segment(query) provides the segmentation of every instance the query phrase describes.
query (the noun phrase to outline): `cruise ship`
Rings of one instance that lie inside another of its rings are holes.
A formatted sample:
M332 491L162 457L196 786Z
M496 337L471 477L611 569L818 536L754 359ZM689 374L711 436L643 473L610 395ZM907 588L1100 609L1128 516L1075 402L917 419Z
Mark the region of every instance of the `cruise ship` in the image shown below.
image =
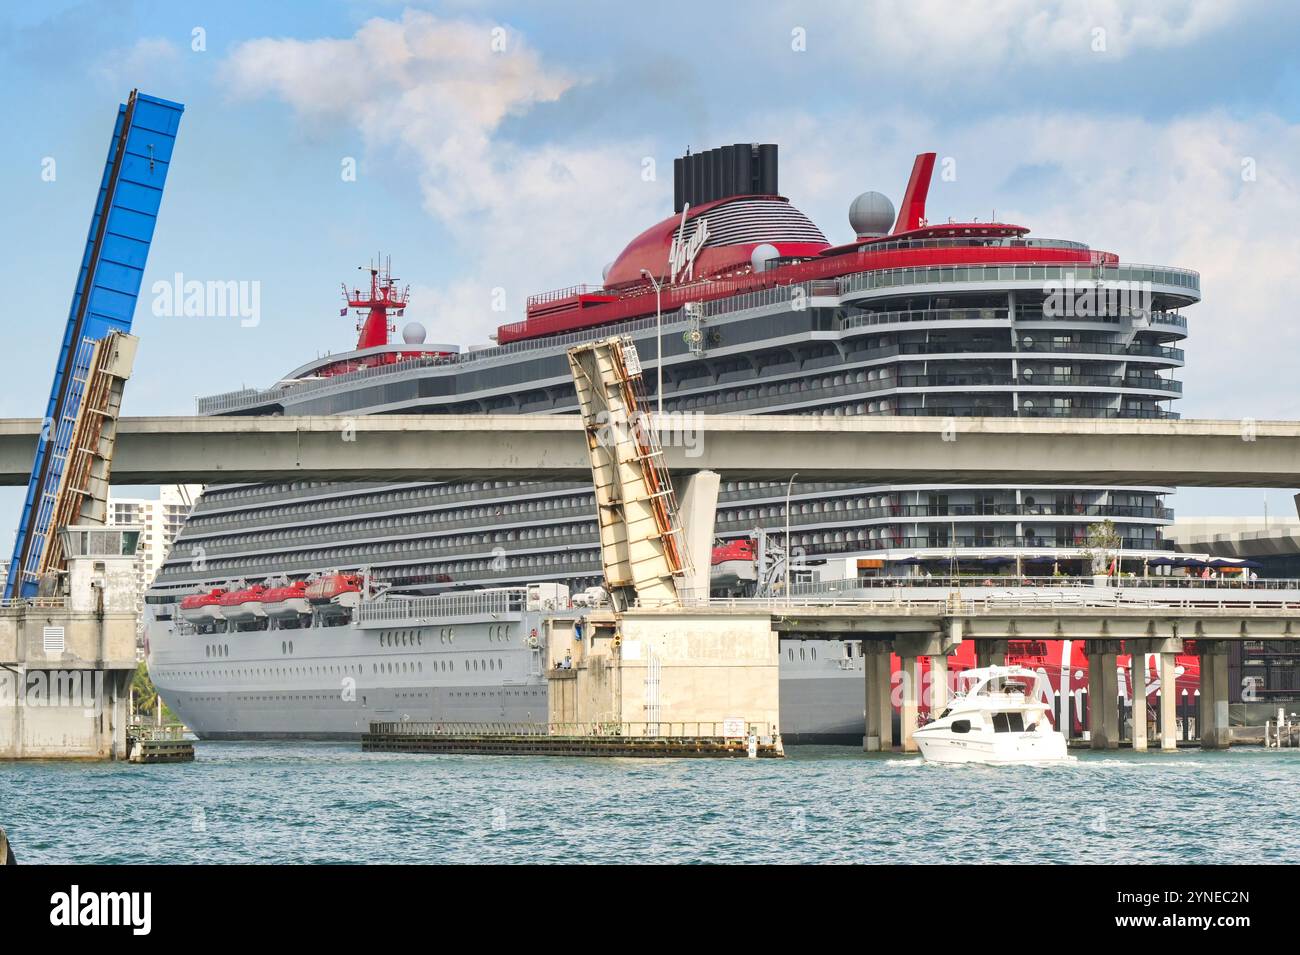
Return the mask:
M617 334L632 339L643 361L647 391L666 413L1175 418L1187 307L1199 301L1199 275L1184 269L1131 263L1073 240L1030 237L1027 227L1003 222L930 220L925 213L936 154L919 154L897 209L881 192L863 192L848 205L854 240L836 245L778 189L778 149L772 144L736 144L687 155L674 161L674 212L635 237L604 271L602 285L571 287L530 297L522 320L500 327L491 346L436 345L414 321L392 340L408 294L381 264L371 268L369 288L344 288L345 305L359 316L356 348L302 364L269 389L246 389L199 399L199 413L223 415L437 413L567 413L577 409L565 352L574 343ZM149 671L168 704L202 737L353 737L373 719L538 720L547 712L542 614L589 601L601 583L593 494L585 483L501 481L449 483L288 483L214 486L205 489L146 597ZM1172 521L1164 487L952 486L938 473L925 485L881 486L799 481L792 462L792 482L722 482L715 557L731 585L763 581L762 541L787 543L793 583L914 573L928 561L947 568L1000 567L1005 573L1085 573L1092 527L1109 520L1125 557L1145 559L1169 550L1160 530ZM787 741L861 741L863 705L861 658L851 640L782 644L781 727Z

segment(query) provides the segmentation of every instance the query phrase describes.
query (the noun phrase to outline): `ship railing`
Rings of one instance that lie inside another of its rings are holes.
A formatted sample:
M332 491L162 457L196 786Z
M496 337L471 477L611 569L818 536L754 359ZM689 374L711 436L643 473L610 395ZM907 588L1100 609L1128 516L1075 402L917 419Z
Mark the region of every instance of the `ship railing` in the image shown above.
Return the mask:
M619 293L610 291L601 286L593 285L584 283L550 291L534 294L527 297L526 303L528 307L562 300L580 295L593 294L603 294L614 295Z
M411 597L389 594L375 600L362 602L358 607L357 618L359 622L373 621L432 620L447 617L510 614L522 612L526 605L527 588L503 588L495 591L447 594Z
M846 294L900 286L980 281L989 282L1052 282L1073 280L1077 282L1106 281L1148 282L1159 285L1187 289L1199 297L1199 274L1194 271L1169 267L1124 263L1109 265L1098 262L1093 264L1078 263L1040 264L1022 263L927 265L857 272L841 277L841 293Z
M565 348L570 345L614 335L631 334L653 328L656 322L653 316L609 325L597 326L568 333L447 355L430 356L373 367L317 380L304 380L266 389L245 389L196 399L198 414L217 414L244 409L261 404L299 398L307 394L330 393L351 388L356 382L375 377L383 377L388 381L424 374L430 368L490 363L493 359L504 360L520 352ZM664 311L662 324L666 327L683 321L680 310Z
M721 721L559 722L418 721L414 720L371 722L370 734L405 736L472 736L495 737L540 736L567 737L628 737L722 739L739 739L751 734L760 737L777 736L776 726L768 721L753 721L738 719Z

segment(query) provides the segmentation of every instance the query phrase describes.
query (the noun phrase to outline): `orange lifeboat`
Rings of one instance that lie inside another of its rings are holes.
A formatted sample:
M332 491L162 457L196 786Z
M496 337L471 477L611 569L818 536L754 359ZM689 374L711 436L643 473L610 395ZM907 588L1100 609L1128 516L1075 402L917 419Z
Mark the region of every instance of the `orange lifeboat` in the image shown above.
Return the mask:
M215 588L208 592L201 594L192 594L183 598L180 604L180 614L188 622L196 624L209 624L224 618L220 604L220 598L227 592L223 589Z
M219 598L219 604L224 618L234 623L244 623L264 618L266 614L263 602L263 595L266 590L264 585L256 584L247 588L226 593Z
M305 594L308 601L313 604L329 603L339 597L348 594L360 594L364 578L358 574L329 573L321 575L306 586Z
M752 539L741 539L724 543L713 548L711 556L711 585L730 588L755 581L758 573L755 543Z
M287 585L267 589L262 595L263 608L267 616L276 619L291 619L311 612L311 605L307 597L307 581L297 581Z

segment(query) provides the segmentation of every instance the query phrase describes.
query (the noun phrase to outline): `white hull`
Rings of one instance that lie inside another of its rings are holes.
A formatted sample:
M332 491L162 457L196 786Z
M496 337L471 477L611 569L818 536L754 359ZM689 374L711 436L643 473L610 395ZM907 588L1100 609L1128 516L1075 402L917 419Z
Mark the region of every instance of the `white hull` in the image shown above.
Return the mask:
M1056 732L1048 733L1002 734L1003 738L991 740L976 740L947 735L925 735L918 731L914 736L923 757L929 762L956 764L970 763L995 765L1038 764L1073 761L1074 757L1068 755L1066 742L1062 734Z
M370 722L406 719L476 722L547 721L548 689L540 655L519 638L540 625L540 617L526 615L507 624L491 618L456 619L453 626L361 628L351 624L202 634L178 628L170 621L150 622L148 669L165 702L202 738L276 738L349 739L367 731ZM840 641L782 641L780 696L782 732L790 742L861 744L864 727L862 657L848 655Z

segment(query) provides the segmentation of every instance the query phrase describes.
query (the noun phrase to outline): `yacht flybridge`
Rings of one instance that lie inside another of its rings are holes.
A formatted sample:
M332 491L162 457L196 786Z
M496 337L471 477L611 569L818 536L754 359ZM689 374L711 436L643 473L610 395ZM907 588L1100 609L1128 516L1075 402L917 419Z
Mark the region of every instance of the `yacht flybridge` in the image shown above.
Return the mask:
M930 762L949 763L1020 764L1071 761L1063 734L1054 728L1049 717L1049 708L1034 691L1040 677L1035 671L1016 666L996 666L965 671L961 676L966 689L958 694L934 721L916 730L913 736L924 758Z

